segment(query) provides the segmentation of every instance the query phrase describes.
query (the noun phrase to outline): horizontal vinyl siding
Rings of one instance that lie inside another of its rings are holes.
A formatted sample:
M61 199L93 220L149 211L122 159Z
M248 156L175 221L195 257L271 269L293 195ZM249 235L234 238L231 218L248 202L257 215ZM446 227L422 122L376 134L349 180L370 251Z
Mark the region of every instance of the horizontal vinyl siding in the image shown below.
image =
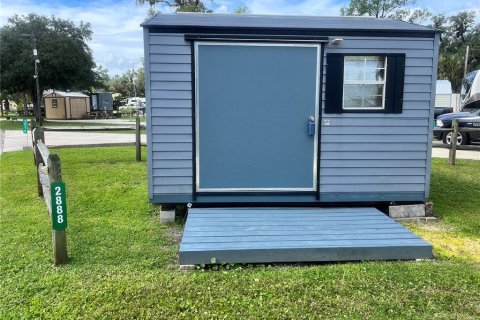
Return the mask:
M391 151L395 152L404 151L426 151L427 147L427 142L419 143L402 143L398 142L396 143L380 142L374 143L370 142L342 143L333 143L324 142L322 145L322 152L329 152L333 151L340 152L355 152L356 155L359 152L387 152Z
M357 176L367 177L382 176L386 177L405 176L423 176L425 171L423 167L416 168L412 167L404 168L397 168L393 170L387 167L377 167L363 168L360 170L354 167L352 168L348 168L344 167L340 170L336 167L322 167L320 171L321 176L325 178L328 177L334 177L341 178L345 177L349 178Z
M384 114L380 113L358 114L347 113L343 114L324 114L321 132L321 142L320 191L325 193L358 192L421 192L425 190L428 138L433 67L433 54L434 44L433 39L399 39L391 38L382 40L370 38L363 39L345 38L343 42L336 46L328 45L324 53L323 70L323 79L326 80L325 72L327 64L326 53L364 53L368 54L406 53L405 80L403 102L403 112L399 114ZM322 107L324 106L325 80L322 89Z
M154 180L153 193L157 195L168 194L176 195L181 194L191 194L192 192L192 188L191 184L185 185L166 185L160 184L158 183L162 183L154 178Z
M344 37L344 41L338 45L326 45L324 52L351 53L406 53L405 90L402 114L323 114L322 118L320 155L321 159L320 172L320 191L325 193L392 192L421 192L425 190L426 153L428 138L430 91L432 86L433 60L433 39L401 38ZM151 142L153 193L157 195L166 194L192 194L192 155L193 143L192 138L191 93L192 95L190 45L184 39L184 34L150 34L149 39L149 57L151 110L152 124L148 134ZM322 109L324 105L325 75L325 67L328 62L324 57L323 66ZM328 126L324 120L329 120Z
M152 168L153 194L190 194L192 190L192 135L191 96L192 92L190 44L185 42L183 34L157 35L152 34L150 38L150 79L152 111L152 124L149 132L152 143Z
M402 183L389 184L381 183L375 184L370 182L363 184L353 182L349 184L321 184L320 188L320 192L325 193L362 193L371 192L375 193L382 192L424 192L424 183L408 183L400 184Z

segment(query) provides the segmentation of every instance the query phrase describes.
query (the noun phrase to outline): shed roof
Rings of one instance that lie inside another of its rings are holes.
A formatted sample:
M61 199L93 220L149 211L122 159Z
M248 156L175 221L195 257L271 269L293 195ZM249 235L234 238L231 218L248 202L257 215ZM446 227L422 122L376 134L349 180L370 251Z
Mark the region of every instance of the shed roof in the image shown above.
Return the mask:
M269 15L249 15L227 14L185 13L177 13L175 14L158 14L142 23L142 26L146 28L155 27L175 27L179 28L192 27L215 28L254 28L277 29L308 29L325 30L348 31L356 30L373 31L411 32L434 33L438 32L438 30L415 24L402 21L387 19L378 19L370 17L320 16Z
M89 96L84 94L80 92L68 92L60 91L54 90L56 91L52 91L48 92L45 94L46 96L51 94L54 93L61 96L66 97L84 97L88 98Z

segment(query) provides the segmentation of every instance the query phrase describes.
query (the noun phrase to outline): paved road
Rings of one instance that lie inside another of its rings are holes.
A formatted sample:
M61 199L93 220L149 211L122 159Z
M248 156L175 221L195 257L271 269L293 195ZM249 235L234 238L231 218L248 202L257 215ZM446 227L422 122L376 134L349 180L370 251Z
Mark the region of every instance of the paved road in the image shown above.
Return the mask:
M456 157L461 159L465 159L480 160L480 144L476 144L474 145L461 146L458 148L464 148L469 150L459 150L457 149L456 153ZM432 155L433 157L448 158L449 156L449 147L441 142L437 141L433 141Z
M45 134L46 145L51 147L64 146L81 146L109 144L130 144L135 142L135 134L108 133L92 132L55 132L47 131ZM0 153L4 152L17 151L22 150L31 146L30 136L28 136L28 143L26 134L19 130L1 130L0 135ZM480 160L480 145L468 147L472 150L457 150L457 158L466 159ZM442 143L434 142L434 147L432 151L432 157L448 158L449 152ZM120 124L121 119L107 119L108 123ZM141 142L146 144L146 136L142 133ZM106 121L104 118L97 121ZM111 120L116 121L111 123Z
M83 123L98 123L114 125L135 125L135 120L133 119L123 119L119 118L121 119L90 119L70 120L47 120L50 122L60 122L64 123L68 121L69 122L74 123L78 122ZM140 121L141 119L141 124L145 125L145 118L140 117Z
M3 153L3 149L5 138L5 132L4 130L0 130L0 154Z
M50 147L67 146L81 146L109 144L127 144L135 142L135 134L108 133L92 132L55 132L47 131L45 134L46 145ZM31 137L29 134L27 143L27 134L25 134L19 130L2 130L0 146L0 153L14 151L18 151L31 147ZM146 136L142 133L141 138L142 143L146 143Z
M456 158L459 159L463 159L480 160L480 151L464 150L457 150L456 153ZM432 151L432 157L444 158L448 158L449 156L449 149L443 148L433 148Z

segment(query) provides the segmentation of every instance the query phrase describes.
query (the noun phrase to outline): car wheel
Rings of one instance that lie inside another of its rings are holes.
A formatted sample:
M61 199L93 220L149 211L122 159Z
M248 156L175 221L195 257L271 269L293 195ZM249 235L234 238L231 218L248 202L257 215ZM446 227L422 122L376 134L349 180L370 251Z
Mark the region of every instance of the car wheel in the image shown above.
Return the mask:
M457 145L464 145L468 144L468 137L466 133L458 132L457 135ZM452 132L448 132L450 133L444 135L442 141L443 139L443 143L446 144L450 145L452 141Z

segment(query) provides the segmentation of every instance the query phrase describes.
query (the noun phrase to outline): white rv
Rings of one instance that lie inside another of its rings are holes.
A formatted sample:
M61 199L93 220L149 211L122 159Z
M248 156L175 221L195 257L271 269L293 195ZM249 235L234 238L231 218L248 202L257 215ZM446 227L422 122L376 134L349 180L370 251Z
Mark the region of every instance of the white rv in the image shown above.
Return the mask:
M467 74L464 79L462 83L462 109L480 109L480 70L476 70Z
M129 98L127 102L127 106L136 109L144 108L145 106L145 101L146 101L144 97L131 97L133 98Z

